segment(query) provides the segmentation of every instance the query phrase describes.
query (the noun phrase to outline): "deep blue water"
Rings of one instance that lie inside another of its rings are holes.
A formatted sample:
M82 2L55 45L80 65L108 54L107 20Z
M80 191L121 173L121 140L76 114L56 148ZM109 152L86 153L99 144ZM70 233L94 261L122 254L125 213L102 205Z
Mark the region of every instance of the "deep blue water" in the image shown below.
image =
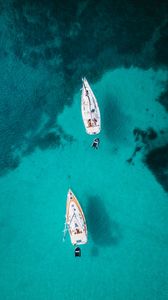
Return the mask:
M168 106L168 1L162 1L79 1L11 1L0 1L0 188L1 192L0 205L0 294L2 299L12 300L19 299L111 299L164 300L168 299L168 267L168 229ZM88 226L89 242L82 250L82 259L74 259L73 250L68 237L62 244L66 198L69 185L77 196L84 210ZM80 97L81 79L85 75L92 86L100 105L102 124L100 149L95 152L90 147L93 138L86 135L82 121L80 107Z

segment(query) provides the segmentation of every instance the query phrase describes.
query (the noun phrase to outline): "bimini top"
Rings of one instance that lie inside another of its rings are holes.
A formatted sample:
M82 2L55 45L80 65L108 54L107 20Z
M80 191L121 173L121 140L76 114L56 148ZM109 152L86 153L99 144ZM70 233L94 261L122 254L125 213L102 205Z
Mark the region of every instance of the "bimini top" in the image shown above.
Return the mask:
M68 230L70 235L71 243L74 245L78 245L87 243L87 228L85 218L81 207L77 199L71 190L69 189L67 197L66 216L66 222Z
M93 134L97 134L100 132L101 128L101 121L100 112L96 98L94 95L92 90L86 78L83 78L82 80L83 82L81 100L81 106L82 116L85 127L87 133L91 135Z

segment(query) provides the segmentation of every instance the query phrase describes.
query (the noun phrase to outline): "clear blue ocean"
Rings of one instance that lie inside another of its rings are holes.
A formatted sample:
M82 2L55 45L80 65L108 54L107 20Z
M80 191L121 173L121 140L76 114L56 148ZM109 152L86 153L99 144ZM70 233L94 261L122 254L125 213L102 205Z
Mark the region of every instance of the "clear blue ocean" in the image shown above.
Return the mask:
M77 1L33 1L9 0L0 2L0 194L0 300L135 300L168 300L168 57L167 53L168 9L167 1ZM67 192L70 187L83 207L88 229L88 243L81 247L82 257L74 257L74 249L67 234L64 244L63 239ZM81 115L81 88L83 75L87 78L99 103L102 123L102 129L99 135L100 145L98 150L91 148L93 137L86 134Z

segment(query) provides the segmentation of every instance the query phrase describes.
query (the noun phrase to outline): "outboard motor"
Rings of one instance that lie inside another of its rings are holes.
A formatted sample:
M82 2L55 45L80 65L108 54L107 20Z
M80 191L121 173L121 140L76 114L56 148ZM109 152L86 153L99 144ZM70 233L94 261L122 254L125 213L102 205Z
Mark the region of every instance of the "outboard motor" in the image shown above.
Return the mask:
M81 255L81 249L78 247L76 247L75 250L75 257L80 257Z

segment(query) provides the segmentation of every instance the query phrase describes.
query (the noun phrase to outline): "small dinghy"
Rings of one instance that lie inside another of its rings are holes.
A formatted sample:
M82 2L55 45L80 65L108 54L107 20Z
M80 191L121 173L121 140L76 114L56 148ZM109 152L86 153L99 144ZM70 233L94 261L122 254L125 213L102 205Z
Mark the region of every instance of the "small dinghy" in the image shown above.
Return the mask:
M75 257L80 257L81 255L81 249L78 247L76 247L75 250Z
M95 138L91 146L92 147L95 149L98 149L99 148L100 140L99 138Z
M83 78L82 80L83 82L81 100L81 106L82 116L85 128L87 133L91 135L97 134L100 132L101 128L101 121L100 112L96 98L86 78Z
M85 217L81 207L77 199L71 190L69 189L67 197L66 212L66 217L64 233L64 239L67 229L69 232L71 243L75 246L88 243L87 242L87 227ZM76 247L75 252L75 256L81 256L81 251L79 247Z

